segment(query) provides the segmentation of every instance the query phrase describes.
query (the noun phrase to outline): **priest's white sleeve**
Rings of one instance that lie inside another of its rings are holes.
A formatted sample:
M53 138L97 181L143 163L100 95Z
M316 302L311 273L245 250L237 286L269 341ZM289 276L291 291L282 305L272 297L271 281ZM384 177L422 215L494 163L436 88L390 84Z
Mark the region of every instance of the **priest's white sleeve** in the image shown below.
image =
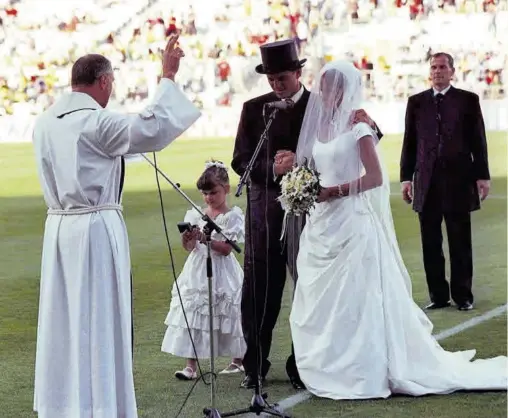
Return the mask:
M125 115L103 110L98 114L97 129L97 139L102 149L112 157L128 154L142 153L162 150L183 133L201 116L201 112L183 93L172 80L162 78L151 104L138 114Z

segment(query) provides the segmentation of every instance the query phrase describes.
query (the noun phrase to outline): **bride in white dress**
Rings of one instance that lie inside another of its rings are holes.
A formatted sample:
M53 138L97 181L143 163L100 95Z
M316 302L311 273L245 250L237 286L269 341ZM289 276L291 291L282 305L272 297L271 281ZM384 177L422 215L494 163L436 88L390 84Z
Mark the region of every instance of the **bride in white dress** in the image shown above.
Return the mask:
M432 323L412 299L410 278L402 260L395 235L389 200L389 180L382 166L375 135L366 124L351 125L351 116L361 103L361 73L349 62L331 62L321 70L306 110L296 156L299 163L307 159L321 175L322 192L321 200L311 212L302 233L297 261L298 277L290 319L297 366L302 380L310 392L317 396L335 399L385 398L395 393L412 395L445 394L460 390L507 390L507 356L472 361L476 351L447 352L441 347L432 335Z

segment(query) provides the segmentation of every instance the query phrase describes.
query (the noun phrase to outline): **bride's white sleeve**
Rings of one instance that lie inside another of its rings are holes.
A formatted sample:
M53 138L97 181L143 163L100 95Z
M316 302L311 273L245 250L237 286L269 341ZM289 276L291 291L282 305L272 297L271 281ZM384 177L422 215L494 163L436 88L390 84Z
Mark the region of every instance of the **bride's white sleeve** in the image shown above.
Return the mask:
M354 195L361 194L374 188L379 187L379 181L382 181L383 179L375 175L376 169L380 167L380 160L376 145L378 140L376 134L368 124L362 122L351 127L354 144L350 144L352 152L344 160L349 167L350 179L348 186L348 195ZM364 163L369 165L364 167ZM371 170L367 173L367 169Z
M375 133L369 125L363 122L361 122L355 125L354 125L352 129L354 136L356 140L357 141L366 136L371 136L374 140L375 138Z

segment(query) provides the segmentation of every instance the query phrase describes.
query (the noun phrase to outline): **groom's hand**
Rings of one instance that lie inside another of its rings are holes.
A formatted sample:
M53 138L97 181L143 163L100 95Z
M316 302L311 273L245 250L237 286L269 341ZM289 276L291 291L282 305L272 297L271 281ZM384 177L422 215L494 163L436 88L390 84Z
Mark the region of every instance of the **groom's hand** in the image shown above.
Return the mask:
M284 174L291 170L294 164L295 160L295 155L292 151L286 150L279 150L276 155L274 161L274 171L277 176L283 175Z
M376 126L375 122L371 119L364 109L358 109L360 110L356 110L353 119L353 124L356 124L362 122L367 124L374 130L376 130Z

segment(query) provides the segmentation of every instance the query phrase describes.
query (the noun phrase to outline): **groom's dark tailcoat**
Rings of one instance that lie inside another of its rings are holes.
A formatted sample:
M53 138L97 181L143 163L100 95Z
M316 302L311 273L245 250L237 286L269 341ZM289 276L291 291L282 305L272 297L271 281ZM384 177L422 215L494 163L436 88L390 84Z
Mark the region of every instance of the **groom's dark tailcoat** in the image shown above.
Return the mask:
M413 208L419 214L424 264L431 301L438 304L445 303L449 300L450 292L449 286L445 278L445 262L442 250L442 241L441 224L444 217L447 230L450 252L451 274L451 297L458 305L474 301L471 289L473 276L470 212L480 208L480 204L476 181L490 179L489 173L485 129L478 96L468 91L450 87L439 104L432 88L409 98L406 112L405 129L400 166L400 181L413 181Z
M246 375L255 376L256 349L259 349L262 377L266 376L270 366L269 357L272 339L272 333L279 315L286 277L286 267L294 280L296 280L296 256L298 252L299 234L305 217L289 217L287 235L284 241L280 241L284 213L277 198L280 194L280 178L274 180L273 167L274 158L277 150L289 150L295 152L306 107L309 97L309 91L305 89L303 93L292 109L279 111L269 129L268 140L264 143L251 173L251 183L246 222L246 241L244 267L244 279L242 297L242 325L247 347L243 363ZM244 173L265 128L263 117L263 104L279 100L273 92L245 102L240 118L232 161L232 169L240 176ZM298 376L293 354L287 361L288 375L293 378ZM259 347L255 346L255 333L253 308L255 303L259 333ZM272 109L267 109L265 118L268 119ZM254 295L251 288L254 282Z

